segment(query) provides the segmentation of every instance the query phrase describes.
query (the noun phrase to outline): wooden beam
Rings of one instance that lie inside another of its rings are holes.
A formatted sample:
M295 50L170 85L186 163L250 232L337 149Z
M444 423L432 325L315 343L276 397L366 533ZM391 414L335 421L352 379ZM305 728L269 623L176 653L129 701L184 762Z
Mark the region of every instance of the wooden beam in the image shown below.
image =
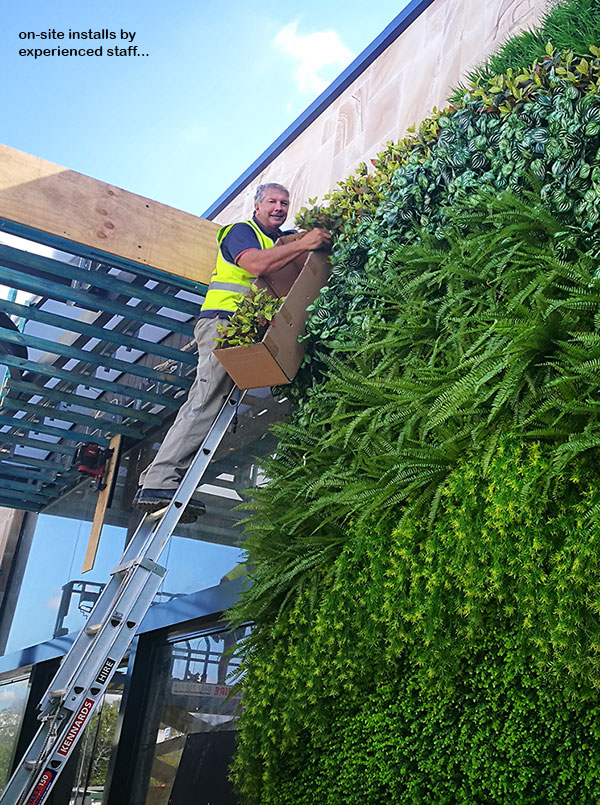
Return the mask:
M0 144L0 218L128 260L193 281L207 284L215 262L217 224L132 193Z
M113 489L119 462L119 455L122 437L120 434L113 437L110 442L110 447L113 451L105 481L105 488L100 491L96 507L88 544L82 568L82 574L93 569L105 516L106 511Z

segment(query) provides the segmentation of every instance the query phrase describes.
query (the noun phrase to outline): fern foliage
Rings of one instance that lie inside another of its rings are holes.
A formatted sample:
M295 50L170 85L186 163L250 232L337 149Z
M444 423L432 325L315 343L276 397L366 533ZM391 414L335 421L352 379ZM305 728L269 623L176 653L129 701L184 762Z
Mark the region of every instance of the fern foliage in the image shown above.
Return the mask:
M436 111L402 142L389 145L368 170L364 165L319 207L302 212L301 224L326 224L336 232L331 282L313 306L307 337L308 360L291 391L297 405L290 421L276 426L277 452L264 464L269 483L247 504L246 543L253 580L230 615L234 624L251 620L257 625L240 650L245 703L233 773L246 805L426 803L596 803L600 798L600 738L597 701L600 678L600 65L598 0L567 0L551 11L540 30L511 41L454 94L450 107Z

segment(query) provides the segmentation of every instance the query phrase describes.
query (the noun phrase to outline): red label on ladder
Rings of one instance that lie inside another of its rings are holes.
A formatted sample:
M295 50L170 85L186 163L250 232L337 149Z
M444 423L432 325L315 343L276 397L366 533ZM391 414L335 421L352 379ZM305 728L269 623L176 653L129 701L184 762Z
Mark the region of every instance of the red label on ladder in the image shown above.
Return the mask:
M59 754L66 757L71 748L76 740L79 733L83 727L94 706L94 701L90 699L85 699L73 721L66 735L57 752Z
M56 771L46 768L37 783L30 797L27 801L26 805L40 805L48 792L52 782L57 773Z

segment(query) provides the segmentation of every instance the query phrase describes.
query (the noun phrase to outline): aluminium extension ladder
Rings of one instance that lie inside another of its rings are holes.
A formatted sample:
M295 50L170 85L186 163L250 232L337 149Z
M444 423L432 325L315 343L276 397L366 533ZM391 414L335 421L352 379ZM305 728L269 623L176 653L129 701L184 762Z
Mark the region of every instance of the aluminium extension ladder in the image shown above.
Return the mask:
M245 393L234 386L168 506L159 512L145 515L90 614L88 625L80 632L39 704L41 726L0 797L0 805L41 805L53 787L75 748L131 642L143 617L149 608L166 572L158 560L228 428L236 415L238 406Z

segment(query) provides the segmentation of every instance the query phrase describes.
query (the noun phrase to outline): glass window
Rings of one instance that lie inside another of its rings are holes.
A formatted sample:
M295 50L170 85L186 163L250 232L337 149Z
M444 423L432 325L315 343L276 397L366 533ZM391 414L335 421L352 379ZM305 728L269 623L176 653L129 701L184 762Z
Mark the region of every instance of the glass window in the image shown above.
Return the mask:
M91 522L43 514L38 517L6 648L7 653L35 644L83 627L99 591L123 552L127 529L108 525L104 528L94 569L84 574L81 571L91 528Z
M219 631L165 643L159 650L157 665L152 676L152 684L137 764L133 802L148 805L180 805L189 802L189 792L194 791L194 804L199 805L218 802L222 805L236 802L228 777L228 769L234 749L234 736L240 701L239 694L232 695L231 674L238 662L229 656L248 629L244 627L235 631Z
M29 693L29 672L20 676L0 681L0 792L9 780L15 751L21 728Z

